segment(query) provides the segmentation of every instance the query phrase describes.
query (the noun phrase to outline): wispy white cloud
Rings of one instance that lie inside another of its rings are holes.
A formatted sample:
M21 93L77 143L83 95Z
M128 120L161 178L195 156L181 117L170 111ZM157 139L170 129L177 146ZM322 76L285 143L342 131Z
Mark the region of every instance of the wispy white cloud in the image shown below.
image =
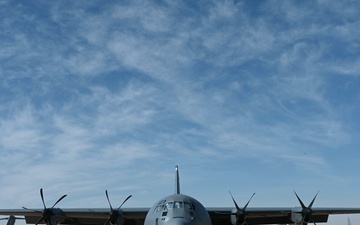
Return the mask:
M320 1L316 4L289 2L264 2L258 5L248 2L205 2L190 4L175 2L147 2L108 3L74 2L66 1L55 4L38 3L33 10L31 3L17 5L18 13L12 10L0 24L4 38L0 42L0 87L2 91L0 98L0 146L6 158L1 158L2 166L8 170L1 173L2 190L8 194L2 202L14 205L12 197L21 193L17 200L29 207L36 201L41 204L37 191L43 186L54 200L68 189L76 198L67 200L69 205L90 202L106 205L103 190L117 186L114 196L122 196L133 191L145 199L133 199L134 203L148 202L146 187L154 187L156 194L164 194L157 186L169 185L165 180L173 180L173 173L164 169L178 163L194 168L194 176L208 174L207 166L225 171L213 171L213 179L232 181L234 187L242 184L232 174L227 179L222 176L240 168L278 174L278 179L287 180L286 187L298 185L305 189L303 181L310 173L314 182L319 178L323 183L342 180L330 156L345 146L353 146L358 132L352 133L356 126L347 122L357 118L346 118L340 109L346 109L346 116L359 111L355 101L340 101L346 97L334 90L341 75L341 88L359 96L356 88L345 88L347 83L352 84L357 78L357 19L355 11L341 3L337 6ZM241 176L251 179L250 171L242 171ZM9 2L2 2L5 9L14 6ZM335 13L337 17L326 18L329 12ZM152 183L155 175L160 184ZM196 180L191 180L196 193ZM266 185L258 181L259 188Z

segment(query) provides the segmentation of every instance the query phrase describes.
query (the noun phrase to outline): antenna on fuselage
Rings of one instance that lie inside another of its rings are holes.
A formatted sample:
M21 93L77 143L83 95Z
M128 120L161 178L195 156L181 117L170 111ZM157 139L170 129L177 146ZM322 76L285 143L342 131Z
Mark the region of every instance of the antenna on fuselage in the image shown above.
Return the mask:
M180 183L179 174L178 165L176 165L175 168L176 172L175 179L176 184L175 185L175 194L180 194Z

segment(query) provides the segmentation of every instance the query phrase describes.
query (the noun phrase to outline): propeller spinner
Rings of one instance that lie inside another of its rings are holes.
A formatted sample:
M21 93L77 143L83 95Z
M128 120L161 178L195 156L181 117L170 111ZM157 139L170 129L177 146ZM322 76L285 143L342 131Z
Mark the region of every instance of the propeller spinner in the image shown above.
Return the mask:
M40 190L40 194L41 198L44 208L42 211L30 209L25 207L22 207L23 209L33 211L38 213L42 215L38 221L34 224L37 225L43 222L49 225L58 224L64 221L65 217L63 214L63 212L58 208L54 208L61 200L67 196L68 195L64 195L57 200L53 205L51 208L47 208L45 204L43 192L43 191L42 187Z
M239 207L231 193L232 192L229 192L236 208L236 212L235 210L232 211L231 216L231 221L233 225L241 225L246 224L246 210L248 205L255 194L254 192L253 194L249 200L246 204L242 209Z
M313 211L312 210L312 206L319 192L320 191L318 191L313 199L310 204L306 207L305 205L295 191L294 192L302 208L301 212L300 212L302 216L302 223L305 225L310 222L312 222L316 225L315 221L311 218L312 216Z
M108 202L110 207L110 211L108 220L106 221L104 225L108 225L109 222L111 224L122 225L126 218L125 217L121 209L122 205L131 197L133 196L131 195L129 195L117 209L113 209L113 208L110 202L108 194L108 193L107 189L105 192L107 199Z

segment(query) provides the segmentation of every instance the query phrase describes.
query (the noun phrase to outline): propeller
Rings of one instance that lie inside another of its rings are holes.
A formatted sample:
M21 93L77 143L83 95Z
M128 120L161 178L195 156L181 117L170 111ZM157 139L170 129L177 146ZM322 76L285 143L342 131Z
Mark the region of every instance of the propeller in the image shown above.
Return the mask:
M110 207L110 211L108 220L106 221L104 225L107 225L110 221L110 224L122 225L125 219L125 217L123 214L122 210L120 210L122 206L132 195L129 195L122 203L117 209L113 209L113 208L109 199L108 193L107 189L105 192L107 199L108 202Z
M12 215L8 216L10 217L6 217L0 218L0 220L7 220L12 218L15 219L26 219L23 217L16 217Z
M51 220L53 216L64 217L62 214L62 211L58 209L57 210L54 208L61 200L67 196L68 195L64 195L57 200L53 205L51 208L47 208L45 204L43 192L43 191L42 187L40 190L40 194L41 198L44 208L42 211L31 209L24 207L22 207L23 209L28 210L42 214L41 218L34 224L37 225L43 221L45 223L51 225Z
M229 192L236 208L236 212L233 212L230 214L235 216L234 221L232 218L232 221L233 225L237 225L246 224L246 210L248 205L255 194L254 192L251 197L244 207L241 209L236 202L230 191Z
M312 222L316 225L315 221L311 218L313 212L312 207L313 204L319 192L320 191L318 191L313 199L310 204L306 207L305 205L295 191L294 192L302 208L301 212L300 212L302 216L303 224L305 225L309 222Z
M13 215L9 215L9 217L0 218L0 220L8 220L7 224L5 225L14 225L17 218L18 219L26 219L22 217L16 217Z

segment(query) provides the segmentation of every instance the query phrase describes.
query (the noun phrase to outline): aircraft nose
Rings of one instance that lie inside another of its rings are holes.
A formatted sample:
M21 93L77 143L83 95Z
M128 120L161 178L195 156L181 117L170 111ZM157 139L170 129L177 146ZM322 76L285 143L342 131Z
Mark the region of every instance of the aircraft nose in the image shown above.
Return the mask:
M175 218L168 220L166 223L166 225L192 225L192 221L190 220L189 220L182 218Z

